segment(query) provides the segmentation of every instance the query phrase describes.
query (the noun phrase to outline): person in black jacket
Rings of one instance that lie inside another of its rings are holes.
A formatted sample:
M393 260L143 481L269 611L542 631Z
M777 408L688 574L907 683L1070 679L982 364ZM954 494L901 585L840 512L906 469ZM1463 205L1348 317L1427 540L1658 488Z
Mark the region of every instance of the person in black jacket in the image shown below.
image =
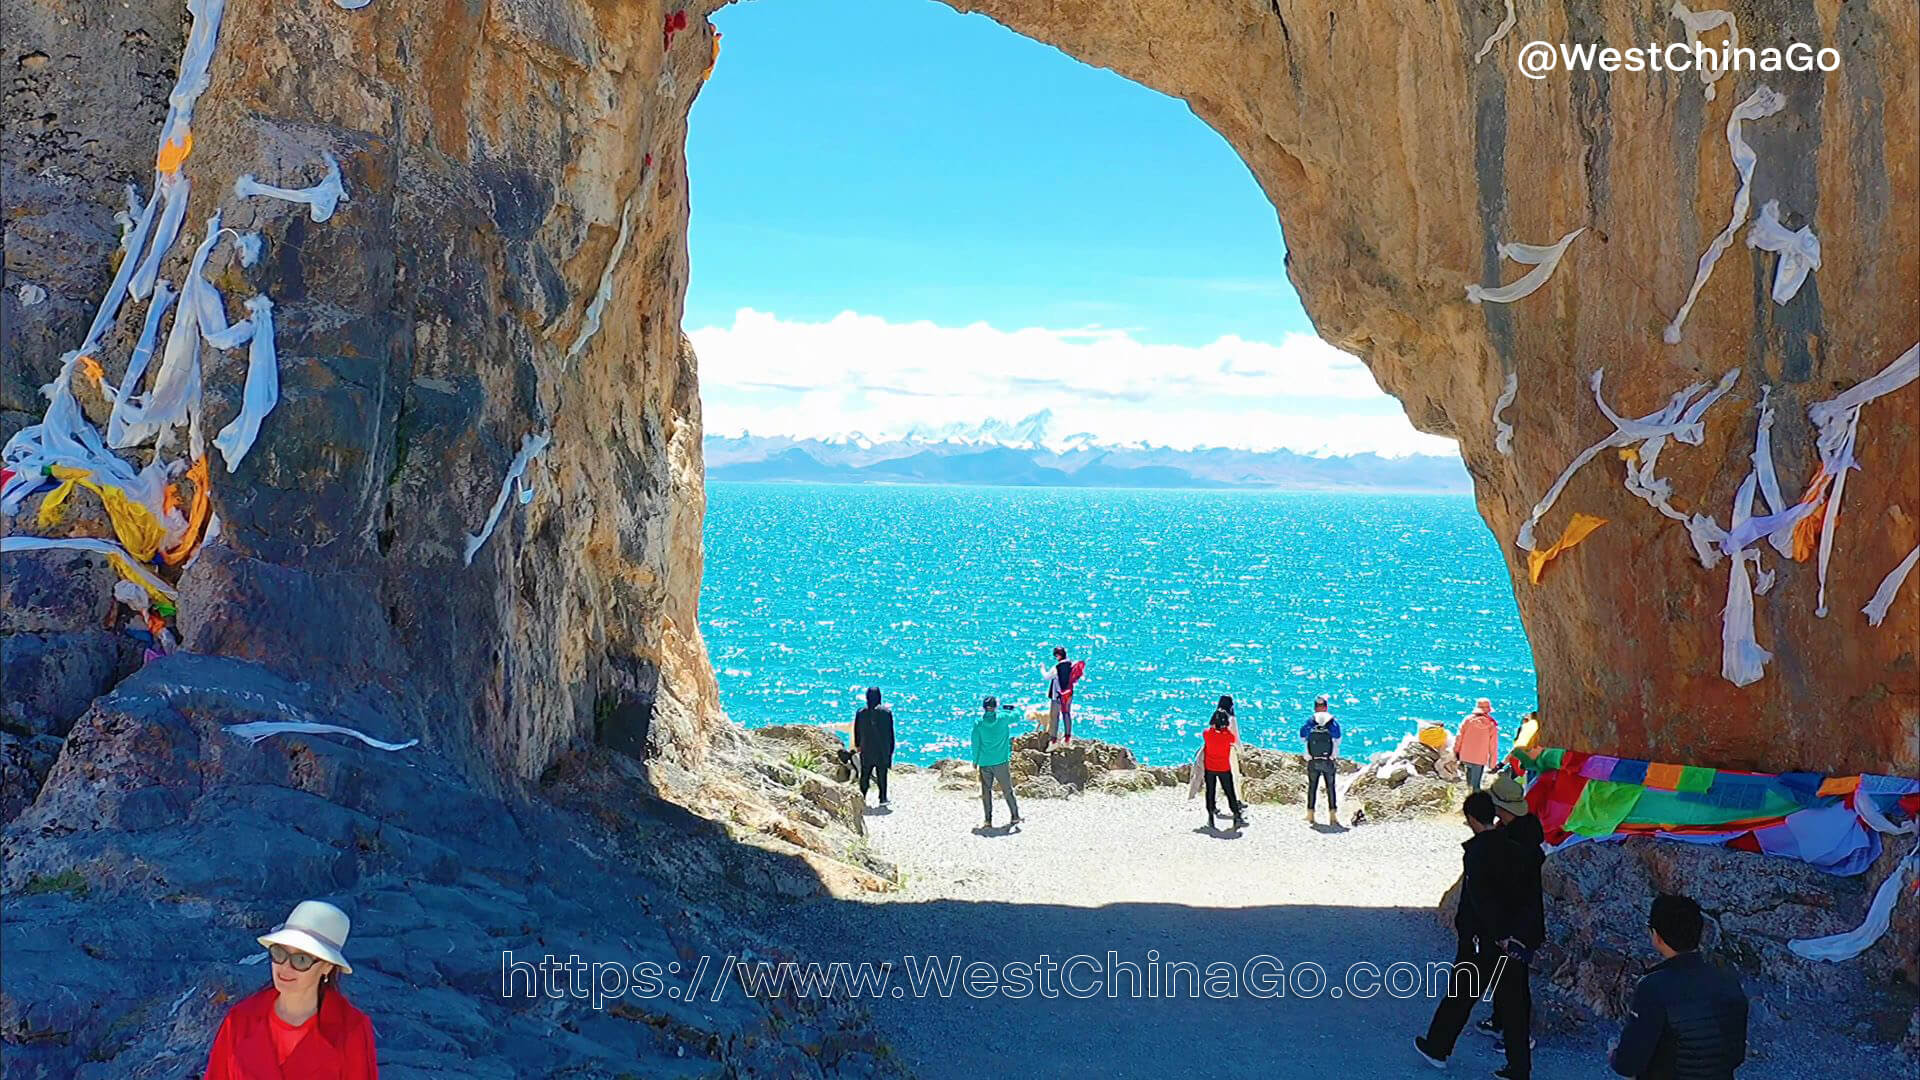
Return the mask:
M1649 917L1650 941L1663 958L1636 986L1628 1019L1609 1061L1616 1074L1646 1080L1731 1080L1746 1056L1748 1000L1737 977L1707 962L1698 951L1704 921L1698 905L1688 897L1662 894L1654 898Z
M856 713L853 730L853 747L859 763L859 782L864 804L871 780L877 779L880 806L888 805L887 780L895 745L894 720L891 710L883 706L881 690L877 687L869 687L865 693L866 707Z
M1462 813L1474 835L1463 844L1463 872L1455 921L1458 938L1454 976L1449 982L1447 994L1436 1009L1426 1035L1414 1038L1415 1050L1433 1067L1443 1069L1481 991L1491 983L1496 1014L1504 1027L1506 1066L1493 1074L1500 1080L1530 1080L1531 1052L1529 1038L1531 1003L1526 962L1539 939L1530 940L1529 916L1518 886L1526 879L1525 851L1497 826L1496 808L1491 795L1481 790L1466 797Z
M1543 892L1540 879L1540 869L1544 862L1544 832L1542 824L1526 802L1524 790L1518 780L1502 775L1486 788L1493 799L1500 831L1520 848L1517 879L1512 885L1517 911L1517 938L1536 949L1545 937ZM1480 1032L1497 1037L1496 1051L1504 1053L1503 1022L1496 1004L1493 1014L1476 1026Z

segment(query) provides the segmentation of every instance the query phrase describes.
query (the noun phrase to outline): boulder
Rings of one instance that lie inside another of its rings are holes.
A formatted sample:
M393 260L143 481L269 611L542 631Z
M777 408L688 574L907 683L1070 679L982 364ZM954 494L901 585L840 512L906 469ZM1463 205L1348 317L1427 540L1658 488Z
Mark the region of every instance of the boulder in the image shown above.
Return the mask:
M0 825L10 822L33 801L61 751L63 740L58 737L47 735L22 736L0 729Z
M1045 751L1024 747L1015 747L1010 758L1010 770L1016 781L1033 776L1052 776L1051 759Z
M1257 778L1245 778L1241 790L1242 799L1250 803L1270 803L1287 805L1303 803L1305 798L1305 788L1304 775L1297 779L1280 772Z
M1011 748L1016 753L1023 750L1046 751L1056 740L1043 730L1027 732L1013 736L1011 742Z
M1026 777L1017 781L1015 785L1016 795L1021 798L1044 799L1065 799L1075 792L1050 775L1041 774Z
M119 577L105 558L89 552L53 549L4 554L4 572L0 572L0 634L45 634L97 630L112 604L112 587Z
M1152 776L1158 786L1177 786L1189 782L1180 776L1178 768L1165 766L1147 766L1142 770Z
M141 651L137 643L127 636L97 629L47 633L13 633L0 638L0 680L4 680L0 720L22 733L63 736L95 698L139 665Z
M1396 783L1379 782L1363 783L1364 775L1356 778L1342 795L1343 799L1356 803L1370 822L1378 822L1442 816L1457 813L1467 790L1464 784L1454 784L1429 776L1404 776Z
M1098 773L1088 785L1088 790L1115 793L1126 793L1150 790L1160 785L1157 777L1149 769L1122 769Z
M848 743L841 733L828 726L796 724L792 725L773 725L747 730L754 743L782 755L797 752L810 752L823 762L831 762L848 749Z

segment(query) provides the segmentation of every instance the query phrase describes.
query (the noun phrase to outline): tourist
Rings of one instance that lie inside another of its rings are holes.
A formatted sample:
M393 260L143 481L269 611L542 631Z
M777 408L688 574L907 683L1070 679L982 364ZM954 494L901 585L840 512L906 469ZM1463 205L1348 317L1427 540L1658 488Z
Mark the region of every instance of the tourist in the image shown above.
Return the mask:
M1529 1080L1531 1064L1531 1004L1526 963L1538 941L1524 940L1531 935L1515 887L1519 848L1497 826L1497 811L1490 793L1474 792L1466 797L1461 811L1473 835L1463 845L1463 870L1455 919L1458 937L1454 967L1465 965L1473 978L1451 977L1446 996L1437 1007L1426 1034L1413 1040L1417 1053L1434 1068L1444 1068L1476 1001L1490 981L1496 1013L1504 1027L1506 1065L1492 1074L1499 1080Z
M245 1080L257 1077L296 1077L324 1080L377 1080L374 1032L371 1023L338 989L339 978L353 971L342 953L351 923L345 913L329 903L310 900L299 903L283 924L256 940L267 949L271 967L271 985L238 1001L228 1012L217 1031L204 1076L205 1080Z
M1067 649L1056 646L1052 651L1055 662L1050 670L1048 685L1049 713L1047 730L1050 743L1058 729L1063 745L1070 745L1072 737L1071 703L1074 679L1074 665L1068 659Z
M1518 781L1508 776L1500 776L1485 789L1493 800L1500 830L1518 849L1515 853L1515 875L1510 887L1516 910L1515 920L1518 938L1536 947L1545 937L1543 888L1541 881L1541 869L1544 863L1544 831L1541 823L1526 801L1524 791ZM1505 1047L1503 1018L1496 1002L1491 1016L1481 1021L1477 1030L1496 1037L1495 1050L1504 1054ZM1529 1034L1530 1049L1534 1042Z
M983 715L974 725L972 735L974 763L978 771L985 828L993 828L992 790L995 783L999 785L1006 801L1010 817L1009 826L1022 823L1010 768L1011 736L1009 716L1000 709L995 697L987 697L983 703Z
M1232 814L1232 826L1237 829L1245 826L1245 819L1235 786L1233 771L1238 738L1231 727L1233 717L1228 712L1216 710L1207 729L1203 733L1202 762L1205 774L1205 795L1209 829L1215 828L1215 819L1217 815L1216 787L1224 788L1225 795Z
M890 710L881 704L882 696L879 687L869 687L865 693L866 707L856 713L853 730L853 748L859 767L859 784L864 804L871 781L877 779L879 805L888 806L888 774L895 745L894 717Z
M1318 788L1324 783L1329 807L1329 825L1339 826L1335 790L1336 762L1341 731L1339 724L1328 709L1328 700L1324 695L1316 698L1313 715L1299 732L1306 743L1307 766L1307 801L1306 820L1311 826L1316 824L1316 800Z
M1707 961L1698 951L1704 923L1700 907L1689 897L1661 894L1653 900L1648 921L1652 946L1664 959L1638 981L1623 1030L1609 1058L1616 1074L1650 1080L1684 1077L1705 1080L1730 1080L1746 1057L1748 999L1737 977Z
M1519 781L1510 776L1502 776L1495 779L1486 789L1494 801L1499 824L1514 842L1538 848L1544 841L1543 825L1526 800L1525 792Z
M1476 703L1474 711L1462 719L1453 750L1455 758L1464 769L1471 792L1481 790L1483 774L1498 764L1498 726L1491 714L1491 701L1481 697Z

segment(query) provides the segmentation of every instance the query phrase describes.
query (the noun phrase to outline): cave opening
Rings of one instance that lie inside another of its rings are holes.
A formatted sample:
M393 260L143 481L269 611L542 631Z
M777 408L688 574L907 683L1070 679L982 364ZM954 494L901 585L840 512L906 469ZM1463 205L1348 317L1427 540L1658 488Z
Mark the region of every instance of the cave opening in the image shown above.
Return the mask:
M1091 733L1171 763L1198 734L1218 693L1238 694L1251 737L1286 746L1319 692L1356 719L1360 746L1391 748L1418 718L1450 723L1485 695L1500 702L1503 720L1534 708L1534 668L1502 558L1478 513L1453 441L1417 432L1358 360L1319 339L1286 272L1284 239L1274 207L1234 148L1184 103L976 16L932 2L841 7L805 3L727 6L712 17L724 43L688 121L690 280L683 323L699 357L707 474L706 560L700 619L725 708L744 725L845 722L874 683L919 724L902 751L922 762L961 751L972 712L985 694L1041 707L1044 661L1055 642L1085 656L1110 697L1084 711Z

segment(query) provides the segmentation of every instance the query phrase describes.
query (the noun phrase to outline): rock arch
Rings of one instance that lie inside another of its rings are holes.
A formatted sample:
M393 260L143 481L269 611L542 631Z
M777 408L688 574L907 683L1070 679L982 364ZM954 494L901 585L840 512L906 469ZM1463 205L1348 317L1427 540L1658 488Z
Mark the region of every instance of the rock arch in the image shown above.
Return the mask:
M1670 445L1659 463L1677 507L1726 519L1753 450L1759 386L1770 385L1781 482L1796 498L1816 463L1806 408L1874 374L1920 337L1920 15L1902 0L1739 4L1743 43L1834 45L1844 57L1837 73L1727 76L1709 102L1697 77L1615 71L1518 78L1511 58L1526 39L1624 45L1684 36L1656 2L1538 7L1474 62L1504 13L1497 3L1347 6L1306 0L1089 1L954 3L1184 100L1238 150L1286 221L1290 274L1321 334L1360 355L1421 429L1459 438L1487 522L1503 540L1537 663L1549 740L1588 749L1726 766L1920 771L1920 581L1871 629L1858 609L1920 535L1920 387L1868 405L1834 540L1828 617L1815 616L1813 564L1785 562L1758 608L1757 637L1776 657L1759 682L1737 688L1720 675L1727 568L1702 569L1685 530L1627 491L1613 449L1576 474L1540 530L1552 538L1576 510L1609 522L1532 586L1513 538L1533 503L1574 455L1609 433L1585 380L1605 366L1607 401L1628 417L1656 411L1680 386L1739 370L1739 382L1707 415L1699 445ZM192 647L255 659L298 676L385 687L481 776L534 777L559 748L613 715L642 717L653 753L692 770L729 732L696 627L702 505L696 360L678 330L686 283L686 116L710 58L703 2L668 45L669 6L624 0L488 0L343 8L313 0L295 7L230 3L196 126L190 223L227 204L237 174L298 179L324 148L341 159L351 199L325 228L277 205L230 205L229 223L264 231L268 254L255 268L221 267L277 301L283 399L252 455L215 489L226 541L184 578L181 627ZM177 3L143 0L98 11L75 0L7 1L18 78L8 95L7 268L52 294L34 307L7 289L5 430L16 429L105 284L120 182L145 179L164 79L182 37ZM1821 234L1824 262L1787 305L1766 300L1775 256L1734 243L1701 293L1677 346L1661 341L1734 197L1724 124L1762 80L1787 96L1781 113L1749 124L1755 209L1770 198ZM535 502L509 517L468 569L459 558L522 437L551 433ZM1466 303L1465 285L1512 280L1500 244L1544 244L1585 227L1541 290L1511 305ZM1512 373L1513 454L1496 451L1491 413ZM208 371L216 415L236 407L240 367ZM575 351L615 248L602 324ZM127 318L107 351L126 355Z

